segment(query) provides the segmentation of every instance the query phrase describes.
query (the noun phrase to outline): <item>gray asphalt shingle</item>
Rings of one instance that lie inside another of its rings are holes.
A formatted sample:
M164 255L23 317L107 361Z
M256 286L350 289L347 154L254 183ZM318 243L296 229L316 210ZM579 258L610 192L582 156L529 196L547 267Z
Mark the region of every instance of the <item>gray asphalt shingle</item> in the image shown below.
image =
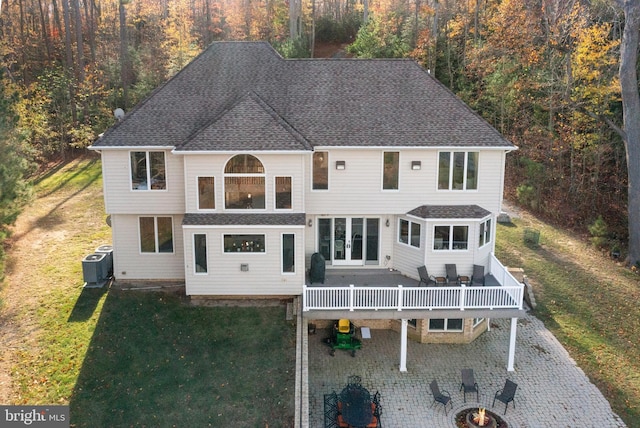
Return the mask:
M305 226L305 213L299 213L225 213L218 214L214 213L186 213L182 221L183 226L235 226L240 225L245 226L249 225L276 226Z
M411 210L407 214L426 219L481 219L491 214L491 212L477 205L424 205Z
M283 59L266 42L215 42L173 78L157 89L94 143L93 147L176 147L180 150L295 150L306 150L318 146L389 147L495 147L507 149L516 148L483 119L414 61L409 59Z

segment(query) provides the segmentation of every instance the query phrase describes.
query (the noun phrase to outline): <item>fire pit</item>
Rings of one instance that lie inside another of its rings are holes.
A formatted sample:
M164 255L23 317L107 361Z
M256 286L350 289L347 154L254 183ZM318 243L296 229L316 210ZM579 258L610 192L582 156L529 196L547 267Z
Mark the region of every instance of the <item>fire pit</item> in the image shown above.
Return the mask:
M487 413L485 408L479 408L477 412L468 412L466 418L466 422L468 427L473 428L497 428L497 420Z
M494 413L482 408L468 408L458 413L455 419L456 427L461 428L508 428L507 424L504 420Z

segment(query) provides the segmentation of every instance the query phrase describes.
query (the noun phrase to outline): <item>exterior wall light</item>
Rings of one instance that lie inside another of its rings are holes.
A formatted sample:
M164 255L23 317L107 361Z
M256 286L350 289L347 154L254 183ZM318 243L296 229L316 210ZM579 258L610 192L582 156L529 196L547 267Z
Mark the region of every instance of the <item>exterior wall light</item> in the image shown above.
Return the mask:
M308 222L308 227L312 227L313 221L312 223L312 219L309 219Z
M385 223L386 227L389 227L390 225L390 220L387 218Z
M336 169L339 170L345 170L346 166L345 161L336 161Z
M411 169L414 170L420 170L421 168L421 161L412 161L411 164Z

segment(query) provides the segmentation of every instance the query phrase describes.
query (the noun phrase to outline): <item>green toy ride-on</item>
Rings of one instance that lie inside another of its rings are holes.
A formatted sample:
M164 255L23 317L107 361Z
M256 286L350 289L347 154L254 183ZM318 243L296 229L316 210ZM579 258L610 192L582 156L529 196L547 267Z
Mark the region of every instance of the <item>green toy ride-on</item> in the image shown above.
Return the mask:
M355 337L355 326L347 319L339 319L333 326L332 336L324 340L331 348L330 353L331 357L335 355L335 350L338 349L350 350L352 357L355 357L356 349L361 349L362 345L361 341Z

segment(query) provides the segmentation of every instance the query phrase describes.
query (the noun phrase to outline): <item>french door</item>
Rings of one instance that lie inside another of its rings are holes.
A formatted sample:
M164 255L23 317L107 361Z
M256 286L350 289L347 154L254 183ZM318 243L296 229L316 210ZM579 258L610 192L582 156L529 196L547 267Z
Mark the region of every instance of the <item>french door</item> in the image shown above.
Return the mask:
M320 218L318 224L319 250L327 260L331 260L331 265L353 265L378 264L379 240L379 219L375 218L351 217L336 217L334 218Z

